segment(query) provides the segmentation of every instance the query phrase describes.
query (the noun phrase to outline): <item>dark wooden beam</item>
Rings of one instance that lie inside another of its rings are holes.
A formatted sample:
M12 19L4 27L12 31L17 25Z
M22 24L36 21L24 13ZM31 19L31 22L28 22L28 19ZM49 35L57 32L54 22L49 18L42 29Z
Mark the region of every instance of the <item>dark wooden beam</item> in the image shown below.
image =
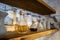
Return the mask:
M25 9L36 13L44 15L48 15L56 13L56 11L52 8L46 4L46 3L41 0L0 0L0 2L13 6Z

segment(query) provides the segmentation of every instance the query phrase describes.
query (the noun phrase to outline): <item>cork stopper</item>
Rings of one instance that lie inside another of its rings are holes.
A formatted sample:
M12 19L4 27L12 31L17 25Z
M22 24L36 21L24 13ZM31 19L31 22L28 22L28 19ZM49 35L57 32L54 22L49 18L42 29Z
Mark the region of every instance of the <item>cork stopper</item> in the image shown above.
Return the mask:
M24 10L22 8L20 11L20 15L23 15L24 14Z

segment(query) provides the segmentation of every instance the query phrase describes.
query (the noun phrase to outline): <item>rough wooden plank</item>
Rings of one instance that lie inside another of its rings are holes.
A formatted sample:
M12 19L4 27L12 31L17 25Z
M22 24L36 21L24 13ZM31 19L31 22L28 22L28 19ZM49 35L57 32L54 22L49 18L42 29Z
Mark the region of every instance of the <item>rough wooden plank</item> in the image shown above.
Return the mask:
M38 38L49 35L56 32L58 30L54 29L52 30L50 30L42 32L32 32L34 33L31 32L27 34L23 34L11 33L8 34L4 37L11 39L22 39L20 38L28 39L32 39L30 40Z
M38 0L0 0L0 2L4 3L17 7L25 9L39 14L45 15L54 14L56 11L52 8L46 4L46 3L41 0L36 1Z
M38 38L49 35L56 32L58 30L48 30L50 31L40 32L42 33L37 33L29 35L27 35L19 38L25 38L30 39L34 39Z

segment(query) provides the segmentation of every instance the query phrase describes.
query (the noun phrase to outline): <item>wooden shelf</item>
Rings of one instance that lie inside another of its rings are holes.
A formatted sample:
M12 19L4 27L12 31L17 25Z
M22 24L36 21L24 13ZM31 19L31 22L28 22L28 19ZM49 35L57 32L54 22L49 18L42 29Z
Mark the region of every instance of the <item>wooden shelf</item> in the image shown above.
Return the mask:
M36 13L44 15L48 15L56 13L55 9L52 8L47 4L43 1L41 0L0 0L0 2L4 3L17 7L25 9Z
M29 32L26 34L22 34L15 32L9 32L3 37L5 38L12 39L17 38L21 39L22 38L31 39L29 38L34 39L38 38L49 35L58 31L55 29L52 30L50 30L42 32Z

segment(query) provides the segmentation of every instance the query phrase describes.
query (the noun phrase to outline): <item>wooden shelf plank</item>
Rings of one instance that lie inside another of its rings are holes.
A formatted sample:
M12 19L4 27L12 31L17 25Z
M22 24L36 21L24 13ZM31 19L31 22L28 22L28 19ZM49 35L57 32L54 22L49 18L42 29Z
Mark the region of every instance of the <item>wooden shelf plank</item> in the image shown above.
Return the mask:
M55 9L52 8L43 1L41 0L0 0L0 2L4 3L17 7L25 9L39 14L46 15L52 14L56 13Z
M52 30L48 30L43 32L29 32L26 34L22 34L15 32L9 32L2 38L14 39L15 38L19 38L19 39L23 38L30 39L28 38L34 39L38 38L49 35L58 31L55 29Z
M37 0L38 2L45 6L49 9L54 12L56 12L56 10L51 7L46 3L42 0Z
M49 35L56 32L58 30L48 30L50 31L41 32L33 34L20 37L18 38L25 38L30 39L34 39L38 38Z

